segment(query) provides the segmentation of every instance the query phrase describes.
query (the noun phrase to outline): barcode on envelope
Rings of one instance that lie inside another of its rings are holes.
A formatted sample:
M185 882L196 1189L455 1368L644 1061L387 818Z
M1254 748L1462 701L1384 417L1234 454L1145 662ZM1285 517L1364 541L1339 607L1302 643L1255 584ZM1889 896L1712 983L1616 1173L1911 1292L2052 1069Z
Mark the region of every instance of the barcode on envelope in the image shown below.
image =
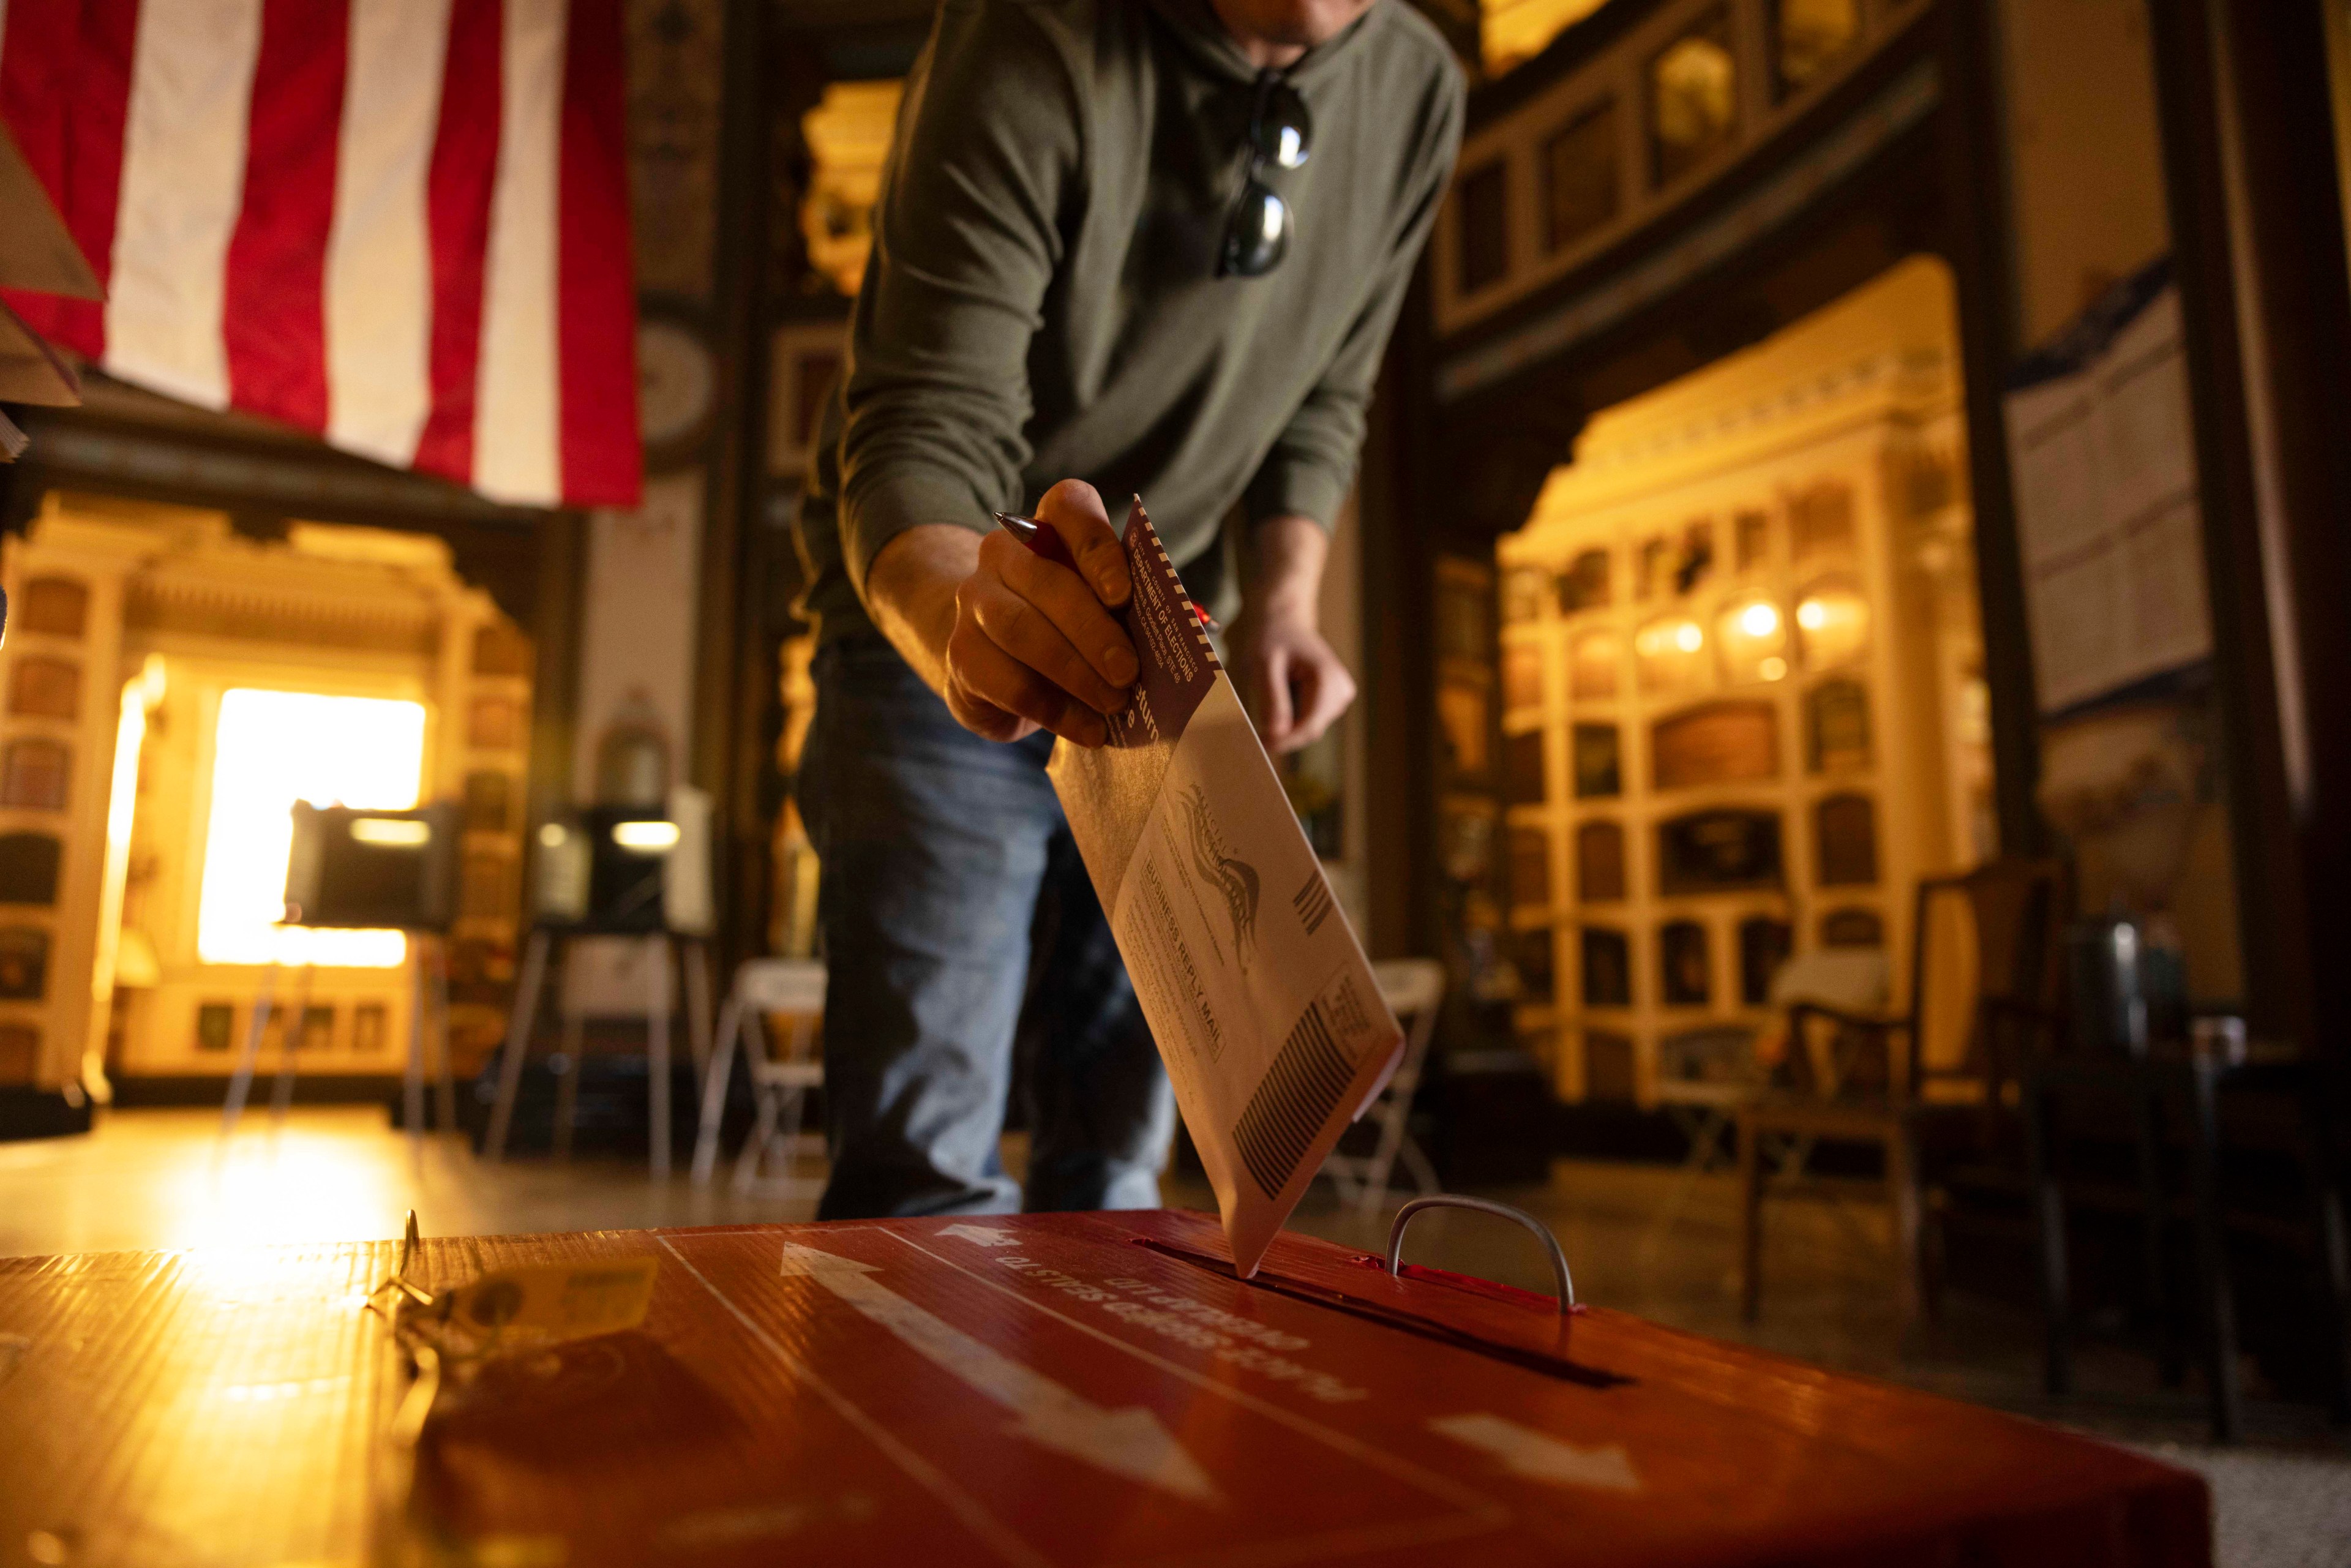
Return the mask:
M1311 1001L1240 1115L1233 1135L1250 1175L1269 1199L1279 1196L1325 1123L1345 1096L1355 1071L1334 1040L1321 999Z
M1303 925L1306 934L1311 936L1317 933L1334 907L1333 900L1324 878L1318 867L1290 900Z

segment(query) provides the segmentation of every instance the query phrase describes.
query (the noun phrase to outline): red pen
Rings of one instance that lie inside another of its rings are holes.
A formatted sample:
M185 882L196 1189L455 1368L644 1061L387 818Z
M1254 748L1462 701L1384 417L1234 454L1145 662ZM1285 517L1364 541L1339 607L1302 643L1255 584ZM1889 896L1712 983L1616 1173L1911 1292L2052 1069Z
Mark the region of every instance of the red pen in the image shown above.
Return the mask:
M1074 559L1057 529L1040 519L996 510L992 515L996 522L1037 556L1076 571L1077 568Z
M991 514L997 523L1037 556L1076 571L1078 567L1062 537L1051 525L1038 518L994 510ZM1201 624L1213 632L1217 625L1206 610L1195 604L1194 612Z

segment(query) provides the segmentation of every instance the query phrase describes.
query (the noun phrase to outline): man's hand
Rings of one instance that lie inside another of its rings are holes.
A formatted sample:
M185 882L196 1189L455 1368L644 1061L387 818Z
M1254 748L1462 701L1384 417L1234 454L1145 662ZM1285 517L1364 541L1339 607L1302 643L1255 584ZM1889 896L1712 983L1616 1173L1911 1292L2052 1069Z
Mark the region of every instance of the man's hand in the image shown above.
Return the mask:
M1318 598L1329 537L1313 518L1285 515L1264 521L1255 536L1255 560L1243 587L1243 606L1228 636L1237 682L1268 748L1277 754L1295 751L1315 741L1346 709L1356 696L1356 683L1318 630Z
M884 546L867 573L866 596L878 625L946 702L959 724L987 739L1015 742L1044 727L1081 746L1100 747L1108 736L1103 716L1122 710L1139 669L1131 642L1110 611L1125 605L1132 592L1124 553L1096 491L1081 481L1065 480L1045 494L1037 517L1057 531L1078 564L1078 571L1046 561L1002 529L982 536L951 524L906 529Z

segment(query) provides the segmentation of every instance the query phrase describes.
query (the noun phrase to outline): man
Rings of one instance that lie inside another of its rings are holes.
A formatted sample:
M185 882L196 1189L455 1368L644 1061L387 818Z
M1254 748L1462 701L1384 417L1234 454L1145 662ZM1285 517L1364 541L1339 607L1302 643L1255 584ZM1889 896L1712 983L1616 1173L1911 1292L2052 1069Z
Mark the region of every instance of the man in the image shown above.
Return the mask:
M822 1218L1006 1211L1022 1197L996 1156L1023 1006L1035 1031L1027 1204L1031 1210L1151 1206L1175 1117L1169 1088L1043 768L1054 739L1099 746L1138 668L1116 616L1131 588L1110 509L1139 492L1196 597L1207 598L1223 517L1238 504L1250 531L1241 610L1228 638L1236 674L1270 747L1290 750L1318 737L1353 698L1353 684L1316 628L1316 603L1329 528L1351 484L1377 364L1458 145L1463 86L1440 36L1401 0L946 0L907 89L873 220L874 243L799 526L818 639L816 713L801 766L801 807L823 869L820 913L830 970L824 1053L832 1167ZM1077 571L1043 560L990 526L989 511L1033 509L1070 545Z

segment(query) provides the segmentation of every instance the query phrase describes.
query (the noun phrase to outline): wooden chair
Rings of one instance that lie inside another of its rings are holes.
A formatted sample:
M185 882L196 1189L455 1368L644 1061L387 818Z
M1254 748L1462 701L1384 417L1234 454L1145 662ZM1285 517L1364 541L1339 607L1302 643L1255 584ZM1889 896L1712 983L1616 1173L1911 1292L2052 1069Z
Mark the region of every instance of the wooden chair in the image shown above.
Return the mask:
M1906 1324L1934 1306L1922 1231L1927 1193L1919 1166L1921 1125L1930 1118L1973 1124L1961 1132L1985 1149L1998 1145L2019 1065L2010 1041L2017 1022L2046 1020L2053 996L2063 891L2062 869L2053 862L2003 857L1961 876L1921 880L1916 894L1908 1009L1900 1015L1867 1014L1802 1000L1790 1006L1786 1084L1741 1106L1738 1118L1742 1227L1742 1313L1752 1322L1760 1309L1764 1139L1874 1145L1884 1152L1886 1193L1893 1216L1896 1298ZM1957 1067L1934 1068L1926 1059L1926 1038L1940 1020L1964 1031L1964 1053ZM1972 929L1975 978L1972 996L1946 996L1954 974L1965 971L1965 955L1945 946L1961 931ZM1965 925L1937 919L1955 904Z
M1329 1155L1322 1169L1339 1189L1342 1199L1366 1215L1375 1214L1386 1203L1395 1166L1401 1160L1423 1197L1437 1192L1440 1185L1432 1166L1408 1131L1409 1115L1444 995L1446 981L1443 965L1433 959L1399 959L1376 962L1373 967L1384 998L1405 1030L1405 1053L1395 1071L1363 1119L1374 1126L1374 1149L1363 1155Z

